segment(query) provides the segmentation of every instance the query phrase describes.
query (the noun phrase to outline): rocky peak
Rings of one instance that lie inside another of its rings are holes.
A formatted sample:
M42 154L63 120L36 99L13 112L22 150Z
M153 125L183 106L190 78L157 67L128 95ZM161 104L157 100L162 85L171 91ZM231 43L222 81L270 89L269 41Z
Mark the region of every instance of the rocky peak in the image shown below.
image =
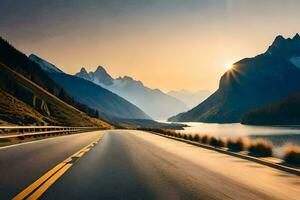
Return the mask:
M106 73L107 75L107 72L103 66L98 66L95 72L96 73Z
M87 74L87 72L85 68L83 67L81 67L80 72L81 73Z
M80 70L80 72L76 73L75 76L88 80L91 80L91 78L87 71L83 66Z
M280 35L276 37L272 45L273 47L273 45L276 46L284 43L286 40L282 35Z
M81 68L79 73L84 74L88 74L87 70L83 67Z
M269 47L267 52L272 55L283 58L289 58L292 56L296 55L300 55L300 37L298 33L292 38L293 39L289 38L285 39L282 35L276 37L276 38L270 47Z
M133 81L135 80L131 77L129 76L125 76L121 79L128 81Z
M93 73L95 77L99 80L100 83L105 83L103 84L108 85L112 84L113 80L113 79L107 72L104 67L100 66L99 65L94 73Z
M300 41L300 35L298 33L293 37L293 41Z

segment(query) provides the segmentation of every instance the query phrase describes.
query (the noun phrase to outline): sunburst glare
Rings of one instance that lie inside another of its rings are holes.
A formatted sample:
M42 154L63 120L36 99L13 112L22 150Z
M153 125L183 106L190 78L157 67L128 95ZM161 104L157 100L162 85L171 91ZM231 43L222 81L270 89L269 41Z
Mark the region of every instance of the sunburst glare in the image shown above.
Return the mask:
M231 70L233 66L231 63L227 63L225 66L225 67L227 70Z

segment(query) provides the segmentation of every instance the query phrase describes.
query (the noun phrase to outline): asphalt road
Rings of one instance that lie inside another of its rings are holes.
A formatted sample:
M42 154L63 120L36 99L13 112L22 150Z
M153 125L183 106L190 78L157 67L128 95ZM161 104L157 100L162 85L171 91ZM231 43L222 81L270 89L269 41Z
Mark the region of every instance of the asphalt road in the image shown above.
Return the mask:
M134 131L107 131L101 141L82 157L53 185L43 194L42 199L170 199L233 199L241 200L248 199L258 200L263 199L289 199L300 200L300 182L299 177L251 162L196 147L183 143L147 133ZM27 144L0 150L0 199L10 198L23 189L52 167L97 137L97 133L69 136L73 138L57 138L36 143Z
M64 136L27 143L0 148L0 200L10 199L24 189L49 170L72 154L99 137L100 131L96 132L84 133L81 134Z

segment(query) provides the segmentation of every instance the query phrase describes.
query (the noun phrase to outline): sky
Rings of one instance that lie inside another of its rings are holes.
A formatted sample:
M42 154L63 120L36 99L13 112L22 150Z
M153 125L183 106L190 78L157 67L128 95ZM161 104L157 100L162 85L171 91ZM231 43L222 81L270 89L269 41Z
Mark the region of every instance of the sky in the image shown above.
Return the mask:
M128 75L143 82L148 87L161 89L165 91L185 89L193 91L202 90L213 90L217 89L220 77L227 69L227 66L245 57L252 57L265 51L277 35L291 37L300 31L299 21L300 17L299 9L300 5L300 0L84 0L0 0L0 36L7 40L18 49L28 55L33 53L56 65L67 73L74 74L84 67L89 71L94 71L99 65L104 66L113 77Z

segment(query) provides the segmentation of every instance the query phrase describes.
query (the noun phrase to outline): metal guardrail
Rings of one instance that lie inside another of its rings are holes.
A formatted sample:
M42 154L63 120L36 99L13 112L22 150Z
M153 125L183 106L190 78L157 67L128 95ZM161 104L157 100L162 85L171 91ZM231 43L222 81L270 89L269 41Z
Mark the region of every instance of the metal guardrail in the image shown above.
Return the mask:
M64 133L75 133L91 131L95 130L99 130L102 128L96 127L73 127L53 126L1 126L0 129L0 139L7 138L5 139L29 136L33 136L52 135Z

